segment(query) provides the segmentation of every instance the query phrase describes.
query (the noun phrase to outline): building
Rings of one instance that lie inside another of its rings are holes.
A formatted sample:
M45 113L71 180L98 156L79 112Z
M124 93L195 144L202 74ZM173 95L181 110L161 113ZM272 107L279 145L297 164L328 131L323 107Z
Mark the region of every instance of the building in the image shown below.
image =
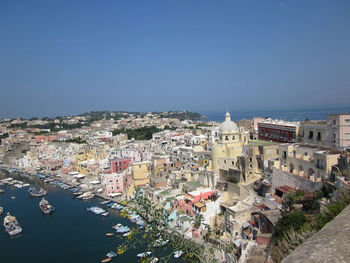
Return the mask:
M135 187L138 187L143 186L150 183L150 182L151 162L147 161L143 162L138 162L132 163L133 177L133 182Z
M299 144L280 144L279 149L280 169L284 172L290 173L302 177L309 179L315 182L319 182L323 179L328 179L331 174L332 166L338 164L339 151L335 149L318 146L307 145Z
M350 114L328 114L327 117L327 143L329 147L334 147L342 149L349 148L350 148Z
M308 121L301 122L300 125L297 142L301 143L310 144L314 145L327 146L327 122L322 120L320 121Z
M111 172L114 173L119 173L127 169L128 168L131 161L131 158L120 158L111 161Z
M124 189L124 175L120 173L113 173L111 174L104 174L103 177L103 184L105 185L105 189L106 195L109 195L113 193L123 193Z
M282 143L289 143L296 142L296 137L298 133L299 129L299 123L295 122L288 122L280 120L279 121L277 120L267 119L258 123L258 137L260 140L264 140L277 142Z

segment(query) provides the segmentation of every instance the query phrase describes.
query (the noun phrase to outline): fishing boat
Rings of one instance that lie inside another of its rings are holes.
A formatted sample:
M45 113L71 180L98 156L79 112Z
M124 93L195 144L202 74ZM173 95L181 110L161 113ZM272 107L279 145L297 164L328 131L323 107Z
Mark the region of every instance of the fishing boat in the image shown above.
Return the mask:
M11 237L12 236L18 234L22 232L22 229L17 220L15 216L11 216L10 213L7 213L7 215L4 219L4 225L5 229Z
M137 257L142 258L150 256L152 253L153 252L148 251L146 252L145 252L137 254Z
M158 239L153 243L153 247L157 248L158 247L162 247L168 244L169 242L169 240L166 240Z
M111 237L115 235L112 233L107 233L105 234L107 237Z
M36 197L40 197L45 195L48 193L42 188L38 189L34 187L30 187L28 190L28 193L33 196Z
M105 255L108 257L111 258L118 256L117 255L115 252L111 251Z
M174 252L174 258L178 258L182 256L183 252L182 250L178 250Z
M98 215L105 213L106 211L100 207L96 206L92 206L94 207L87 208L87 210L92 212Z
M45 198L42 198L41 202L40 200L39 206L42 212L47 215L53 213L51 212L55 211L55 209L52 205L51 206Z
M101 260L102 263L111 261L111 258L108 257L108 258Z
M123 227L116 230L117 233L125 233L130 231L130 228L126 226Z

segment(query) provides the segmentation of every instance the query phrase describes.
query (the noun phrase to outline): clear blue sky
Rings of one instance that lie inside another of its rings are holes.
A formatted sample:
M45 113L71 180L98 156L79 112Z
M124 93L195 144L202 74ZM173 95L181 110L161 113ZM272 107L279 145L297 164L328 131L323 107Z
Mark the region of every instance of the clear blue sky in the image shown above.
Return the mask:
M0 0L0 117L20 117L69 115L94 110L119 110L138 111L189 110L202 112L225 111L227 107L232 111L267 109L307 108L350 104L350 1L324 0L276 0L230 0L226 1L184 0L135 1L131 0L78 0L74 1L50 0Z

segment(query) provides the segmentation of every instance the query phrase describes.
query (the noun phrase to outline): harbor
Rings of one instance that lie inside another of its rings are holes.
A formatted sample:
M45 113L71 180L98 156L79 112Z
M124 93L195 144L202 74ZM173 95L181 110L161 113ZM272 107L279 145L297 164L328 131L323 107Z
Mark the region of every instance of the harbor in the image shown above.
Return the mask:
M119 215L120 209L113 209L110 202L103 202L103 199L96 197L86 200L81 200L74 197L71 189L65 189L49 184L44 184L40 179L33 176L24 176L17 173L13 176L17 182L0 186L4 191L0 196L0 205L4 210L0 220L3 221L7 212L16 217L22 229L22 233L10 237L4 230L0 231L0 242L2 246L2 260L9 262L61 262L100 262L107 257L108 253L116 252L118 245L123 242L123 230L120 235L112 228L118 224L122 225L125 229L137 227L135 215L132 221ZM55 212L49 215L43 214L38 206L43 197L35 197L29 194L28 190L30 186L44 189L47 193L45 197L55 208ZM137 254L146 252L146 243L143 247L131 248L123 254L112 257L111 262L138 262ZM172 251L166 246L157 248L154 256L160 257ZM89 209L98 207L109 213L105 216L93 213ZM170 262L181 262L181 259L170 258ZM1 171L0 181L8 177ZM111 232L115 234L111 236L105 234Z

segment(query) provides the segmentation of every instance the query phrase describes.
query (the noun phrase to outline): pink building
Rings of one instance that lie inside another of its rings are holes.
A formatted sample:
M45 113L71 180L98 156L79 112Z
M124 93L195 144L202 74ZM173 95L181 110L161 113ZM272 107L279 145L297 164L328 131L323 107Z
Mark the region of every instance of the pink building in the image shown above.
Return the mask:
M208 199L217 194L217 191L209 188L205 188L207 189L201 189L191 192L187 193L187 194L183 200L173 200L172 203L172 208L175 210L181 209L182 211L188 215L193 216L195 213L196 206L195 204L201 201L204 201Z
M112 193L116 193L120 192L123 193L124 189L124 175L120 173L113 173L111 174L105 174L103 178L104 183L105 187L105 191L107 195L108 195Z
M350 114L328 114L327 117L327 143L329 147L344 148L350 148Z

